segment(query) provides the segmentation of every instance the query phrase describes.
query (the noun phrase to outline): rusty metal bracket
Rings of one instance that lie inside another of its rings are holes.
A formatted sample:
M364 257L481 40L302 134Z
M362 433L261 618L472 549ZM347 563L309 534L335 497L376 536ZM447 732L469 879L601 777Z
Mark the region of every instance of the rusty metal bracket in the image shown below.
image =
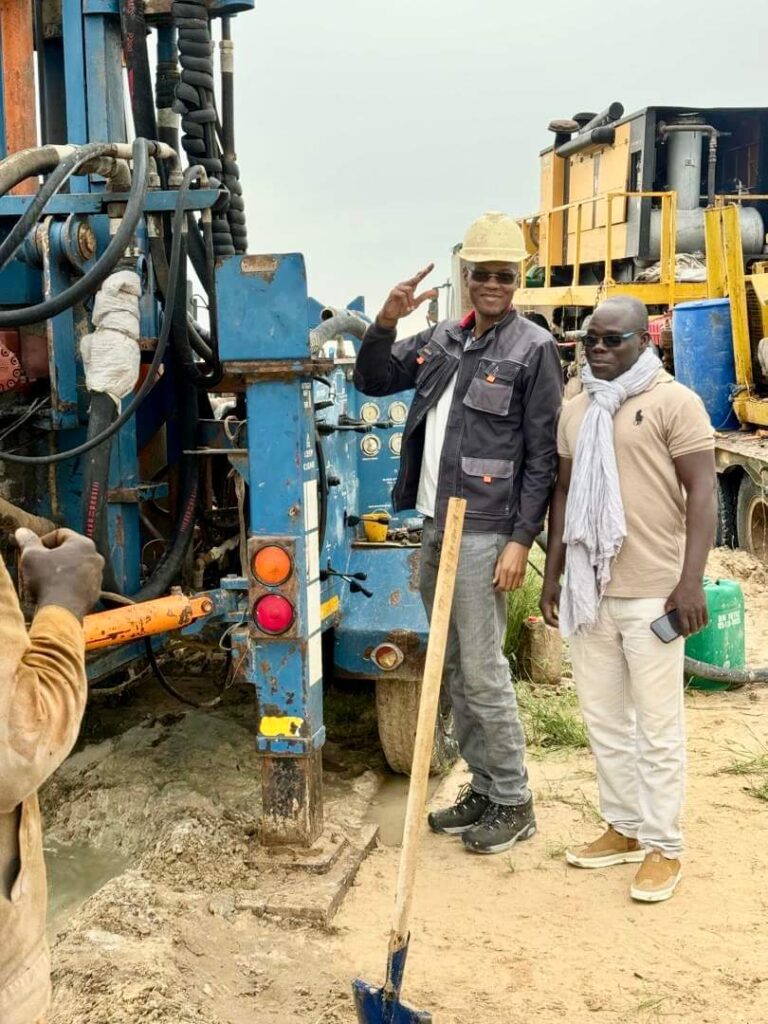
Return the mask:
M291 380L297 377L308 377L326 374L333 371L334 365L332 360L322 360L305 359L301 360L245 360L225 361L223 365L228 373L241 375L248 381L279 380Z

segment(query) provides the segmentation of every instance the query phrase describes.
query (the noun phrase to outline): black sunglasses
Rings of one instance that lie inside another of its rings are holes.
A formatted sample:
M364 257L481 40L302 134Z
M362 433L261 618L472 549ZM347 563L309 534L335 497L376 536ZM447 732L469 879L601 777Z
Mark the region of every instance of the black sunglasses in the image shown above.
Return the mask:
M474 281L481 283L485 283L495 278L498 283L504 285L511 285L516 283L518 279L517 273L511 271L493 272L481 269L471 269L470 274Z
M583 336L582 341L583 345L588 348L592 348L599 343L603 344L606 348L617 348L625 341L641 332L637 331L631 331L618 334L611 334L600 336L588 333Z

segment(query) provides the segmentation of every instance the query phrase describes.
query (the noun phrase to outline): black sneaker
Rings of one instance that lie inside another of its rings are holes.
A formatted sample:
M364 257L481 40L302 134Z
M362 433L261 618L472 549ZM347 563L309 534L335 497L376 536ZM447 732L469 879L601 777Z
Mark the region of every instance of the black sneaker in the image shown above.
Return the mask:
M478 822L483 816L489 805L488 797L473 790L471 785L467 784L460 789L454 805L428 814L428 825L434 832L449 834L460 834L466 831Z
M510 848L519 840L526 840L536 833L536 822L533 810L533 800L531 796L525 804L510 806L489 802L486 811L474 827L464 831L462 840L467 850L476 853L493 854L502 852Z

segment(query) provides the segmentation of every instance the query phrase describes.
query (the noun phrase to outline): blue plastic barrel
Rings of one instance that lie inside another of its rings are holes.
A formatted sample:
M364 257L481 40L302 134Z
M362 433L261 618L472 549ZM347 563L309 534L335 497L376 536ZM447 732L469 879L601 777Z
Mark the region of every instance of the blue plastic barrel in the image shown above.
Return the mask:
M673 311L673 338L675 375L677 380L693 390L701 397L715 430L736 429L739 424L731 406L731 393L735 383L735 368L732 337L730 304L728 299L710 299L678 304Z

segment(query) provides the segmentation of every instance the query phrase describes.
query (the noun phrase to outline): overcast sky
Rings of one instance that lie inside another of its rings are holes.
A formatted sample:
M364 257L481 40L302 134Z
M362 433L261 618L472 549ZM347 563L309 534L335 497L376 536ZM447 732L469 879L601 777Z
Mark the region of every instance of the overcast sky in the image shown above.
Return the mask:
M257 0L256 9L235 20L238 157L246 195L250 252L302 251L307 263L310 292L324 302L340 306L361 292L374 313L392 285L431 260L438 265L431 280L437 284L449 275L450 250L470 221L485 210L498 209L520 216L538 207L538 152L549 144L548 121L584 110L600 110L616 99L629 112L655 103L698 107L768 105L765 69L766 14L764 0L741 0L730 7L714 0L643 0L643 4L582 0Z

